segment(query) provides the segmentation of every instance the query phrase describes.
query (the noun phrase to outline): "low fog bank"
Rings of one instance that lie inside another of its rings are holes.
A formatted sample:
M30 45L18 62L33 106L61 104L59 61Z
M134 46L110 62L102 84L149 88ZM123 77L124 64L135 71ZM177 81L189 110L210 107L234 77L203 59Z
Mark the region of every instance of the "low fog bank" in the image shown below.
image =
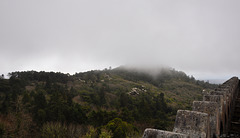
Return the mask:
M195 79L194 76L186 74L184 71L175 70L177 69L167 66L162 66L164 65L158 66L152 66L148 65L144 66L140 65L135 66L131 65L126 65L124 66L120 66L112 70L125 71L126 71L134 73L141 75L145 75L150 76L153 80L157 80L161 79L161 80L173 78L177 77L178 78L188 78L193 80Z
M160 66L153 65L155 66L151 65L124 65L120 66L114 69L128 70L129 71L135 72L148 74L152 76L153 77L157 76L164 72L166 72L170 73L170 70L176 70L172 68L167 66L159 65Z
M137 64L139 65L124 65L114 68L115 69L127 70L132 72L143 73L150 75L154 78L156 78L163 74L174 75L171 73L178 72L189 77L192 77L197 80L208 82L214 84L221 84L223 83L232 77L237 76L237 77L239 76L230 73L226 74L227 73L222 73L222 75L216 74L212 72L193 72L179 69L164 65L149 65L151 64L145 65L141 65Z

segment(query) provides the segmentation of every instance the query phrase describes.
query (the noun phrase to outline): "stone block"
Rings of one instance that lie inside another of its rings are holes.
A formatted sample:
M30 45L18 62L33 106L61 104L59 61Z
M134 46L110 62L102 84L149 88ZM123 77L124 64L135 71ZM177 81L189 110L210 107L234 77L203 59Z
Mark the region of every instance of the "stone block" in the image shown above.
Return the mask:
M204 95L203 97L203 101L208 101L220 103L218 104L221 105L223 104L223 96L221 95Z
M195 111L206 113L209 115L209 122L211 133L210 135L211 137L215 137L220 135L220 121L219 104L217 102L203 101L194 101L193 103L192 110Z
M203 97L203 101L207 101L214 102L218 103L219 109L220 116L225 110L224 109L224 105L223 96L221 95L204 95Z
M208 94L211 95L222 95L223 97L223 101L225 101L226 103L227 99L227 94L223 91L212 91Z
M191 138L209 138L210 136L209 121L209 117L207 113L205 113L194 111L182 110L178 110L176 117L175 123L174 127L173 132L178 133L182 133L187 135Z
M185 134L176 133L167 131L160 130L148 128L146 129L145 130L142 138L189 138L189 136Z

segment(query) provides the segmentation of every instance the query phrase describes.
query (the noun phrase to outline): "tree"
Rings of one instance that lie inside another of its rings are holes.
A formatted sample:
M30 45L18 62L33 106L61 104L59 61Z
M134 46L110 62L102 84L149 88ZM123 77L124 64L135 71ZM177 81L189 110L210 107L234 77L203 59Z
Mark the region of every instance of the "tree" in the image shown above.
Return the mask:
M164 98L164 93L160 93L160 96L159 94L157 98L158 100L159 102L160 100L160 110L165 111L166 111L167 107L167 105Z
M123 108L122 108L120 116L122 120L129 122L133 122L134 120L133 116L132 118L132 113L128 110L129 109L125 107Z
M26 92L25 92L22 99L23 104L29 103L31 100L31 99L30 95Z
M37 91L35 96L34 99L35 110L36 109L35 111L39 110L37 109L42 109L46 108L47 104L44 93L46 92L44 90L40 90L38 91Z
M120 118L116 118L112 120L108 122L109 123L105 126L106 128L107 129L111 131L112 131L113 135L113 138L126 138L127 136L131 136L131 134L136 133L136 129L133 127L134 126L130 124L124 121L123 122Z
M101 87L98 93L99 99L99 105L102 105L106 103L105 94L105 90L106 88L105 87Z
M46 91L40 90L38 91L37 92L35 96L34 94L33 109L33 113L35 121L37 121L39 125L42 125L46 119L46 110L45 112L47 105L47 104L44 93Z
M3 73L0 77L0 79L4 79L4 75Z
M120 105L120 107L126 107L128 104L128 99L129 99L127 94L122 92L120 95L119 101Z

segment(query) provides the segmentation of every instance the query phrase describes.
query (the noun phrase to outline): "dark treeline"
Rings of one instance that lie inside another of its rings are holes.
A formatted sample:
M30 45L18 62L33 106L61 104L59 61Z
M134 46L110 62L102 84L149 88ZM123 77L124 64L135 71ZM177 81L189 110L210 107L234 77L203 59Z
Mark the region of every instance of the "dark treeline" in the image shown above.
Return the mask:
M41 72L33 71L25 71L21 72L17 71L19 72L14 72L7 74L13 78L21 78L21 80L28 81L49 81L53 83L56 82L63 83L67 83L70 79L69 74L66 74L58 72L54 73L56 72L51 72L39 71Z
M105 70L103 71L91 71L83 73L77 73L74 75L65 74L61 73L28 71L24 72L14 72L9 74L11 78L7 79L0 78L0 83L0 135L3 137L32 137L34 136L41 137L110 137L121 138L137 136L141 136L142 130L146 127L150 127L167 130L171 129L174 119L170 117L175 115L177 109L166 102L164 93L160 92L155 92L151 89L135 82L140 81L144 81L159 87L167 80L173 79L175 75L169 76L158 76L156 80L145 74L137 73L120 70ZM199 83L198 81L185 75L181 71L174 74L180 76L174 79L180 79L194 83ZM205 85L210 88L212 85L204 83L198 85ZM138 91L131 94L133 88Z

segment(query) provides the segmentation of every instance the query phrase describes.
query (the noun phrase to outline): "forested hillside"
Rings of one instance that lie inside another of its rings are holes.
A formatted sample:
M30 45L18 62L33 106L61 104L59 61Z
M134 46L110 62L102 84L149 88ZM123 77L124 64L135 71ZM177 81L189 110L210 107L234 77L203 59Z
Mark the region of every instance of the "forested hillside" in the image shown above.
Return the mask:
M206 82L196 80L192 77L188 76L183 72L168 68L164 68L157 70L141 70L123 67L113 69L97 70L71 75L58 72L30 71L9 73L9 79L0 78L0 136L5 137L103 137L125 138L126 137L140 137L143 130L147 127L169 130L172 129L177 109L189 109L193 100L201 100L203 89L208 90L213 89L217 86Z

